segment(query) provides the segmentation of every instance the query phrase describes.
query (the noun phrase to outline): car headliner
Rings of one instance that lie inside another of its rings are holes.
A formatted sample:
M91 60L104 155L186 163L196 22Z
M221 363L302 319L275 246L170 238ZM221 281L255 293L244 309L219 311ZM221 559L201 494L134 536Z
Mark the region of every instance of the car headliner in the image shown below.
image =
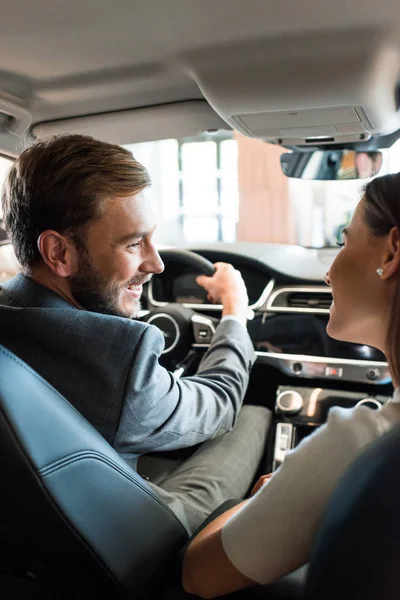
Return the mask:
M143 106L175 101L202 98L202 94L186 69L182 67L186 53L240 40L252 40L285 34L347 29L353 27L378 27L400 22L400 12L394 0L360 0L328 2L317 0L205 0L149 0L142 2L131 0L68 0L15 0L2 5L0 24L0 85L2 90L30 100L35 121L85 112Z

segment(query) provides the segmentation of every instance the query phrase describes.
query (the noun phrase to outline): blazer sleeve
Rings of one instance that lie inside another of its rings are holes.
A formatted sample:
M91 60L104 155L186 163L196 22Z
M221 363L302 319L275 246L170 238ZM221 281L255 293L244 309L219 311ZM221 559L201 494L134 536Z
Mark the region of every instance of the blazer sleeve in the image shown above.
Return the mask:
M244 326L232 320L227 320L218 326L209 349L203 359L196 375L178 380L169 372L158 364L159 357L164 347L164 340L158 329L151 325L145 328L133 357L127 380L124 400L114 446L120 454L141 453L158 450L171 450L191 446L226 432L233 428L247 388L251 368L255 359L253 345Z

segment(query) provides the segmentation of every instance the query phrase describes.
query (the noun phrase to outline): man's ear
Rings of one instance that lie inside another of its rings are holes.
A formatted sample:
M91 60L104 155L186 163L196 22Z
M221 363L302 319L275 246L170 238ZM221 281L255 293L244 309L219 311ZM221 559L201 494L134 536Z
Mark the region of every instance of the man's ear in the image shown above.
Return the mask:
M59 277L68 277L76 272L78 264L78 255L74 244L65 237L56 231L52 230L46 230L39 235L38 242L38 249L46 265Z
M388 235L387 242L387 251L385 255L383 260L382 265L383 272L382 279L386 279L392 276L400 270L400 233L398 227L393 227L390 231Z

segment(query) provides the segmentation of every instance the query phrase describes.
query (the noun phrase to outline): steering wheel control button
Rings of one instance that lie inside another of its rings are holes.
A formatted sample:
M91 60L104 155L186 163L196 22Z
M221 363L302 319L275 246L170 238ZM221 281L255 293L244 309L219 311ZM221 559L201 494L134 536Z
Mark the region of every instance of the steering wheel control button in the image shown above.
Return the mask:
M277 406L281 413L289 415L295 414L301 411L303 407L303 399L299 392L292 390L287 390L280 393L277 397L276 402Z
M213 336L216 330L213 320L210 319L201 315L192 315L193 333L194 339L196 344L210 344Z
M161 354L166 354L170 352L175 348L178 343L180 336L180 330L177 322L174 317L166 313L156 313L149 318L147 322L158 327L163 335L165 342L165 346L163 351Z
M210 330L206 328L207 329L201 329L199 328L197 333L199 338L208 338L210 335Z
M343 369L342 367L338 367L326 366L325 369L325 375L326 377L330 377L341 378L343 375Z
M373 410L380 410L382 406L382 405L379 401L374 398L366 398L361 400L355 405L358 406L365 406Z
M213 336L213 332L212 331L209 327L204 325L194 324L194 338L196 342L197 343L210 344Z
M380 370L377 368L370 368L366 370L366 375L369 380L373 381L379 378L380 378Z

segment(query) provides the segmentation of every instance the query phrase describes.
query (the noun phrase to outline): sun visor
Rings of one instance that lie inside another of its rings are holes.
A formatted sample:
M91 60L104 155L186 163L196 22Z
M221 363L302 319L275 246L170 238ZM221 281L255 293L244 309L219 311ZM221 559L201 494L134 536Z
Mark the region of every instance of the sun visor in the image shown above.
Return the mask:
M209 53L194 53L186 57L187 66L208 102L229 125L245 135L287 145L332 144L367 140L372 136L386 135L400 128L398 84L400 80L400 36L398 31L367 31L363 30L272 39L239 45L235 48L215 48Z
M172 138L189 137L195 136L206 131L230 128L214 111L206 102L201 100L162 105L151 107L121 111L60 120L37 124L31 129L36 138L45 138L51 135L66 133L78 133L92 136L113 143L123 144L137 142L142 142Z

